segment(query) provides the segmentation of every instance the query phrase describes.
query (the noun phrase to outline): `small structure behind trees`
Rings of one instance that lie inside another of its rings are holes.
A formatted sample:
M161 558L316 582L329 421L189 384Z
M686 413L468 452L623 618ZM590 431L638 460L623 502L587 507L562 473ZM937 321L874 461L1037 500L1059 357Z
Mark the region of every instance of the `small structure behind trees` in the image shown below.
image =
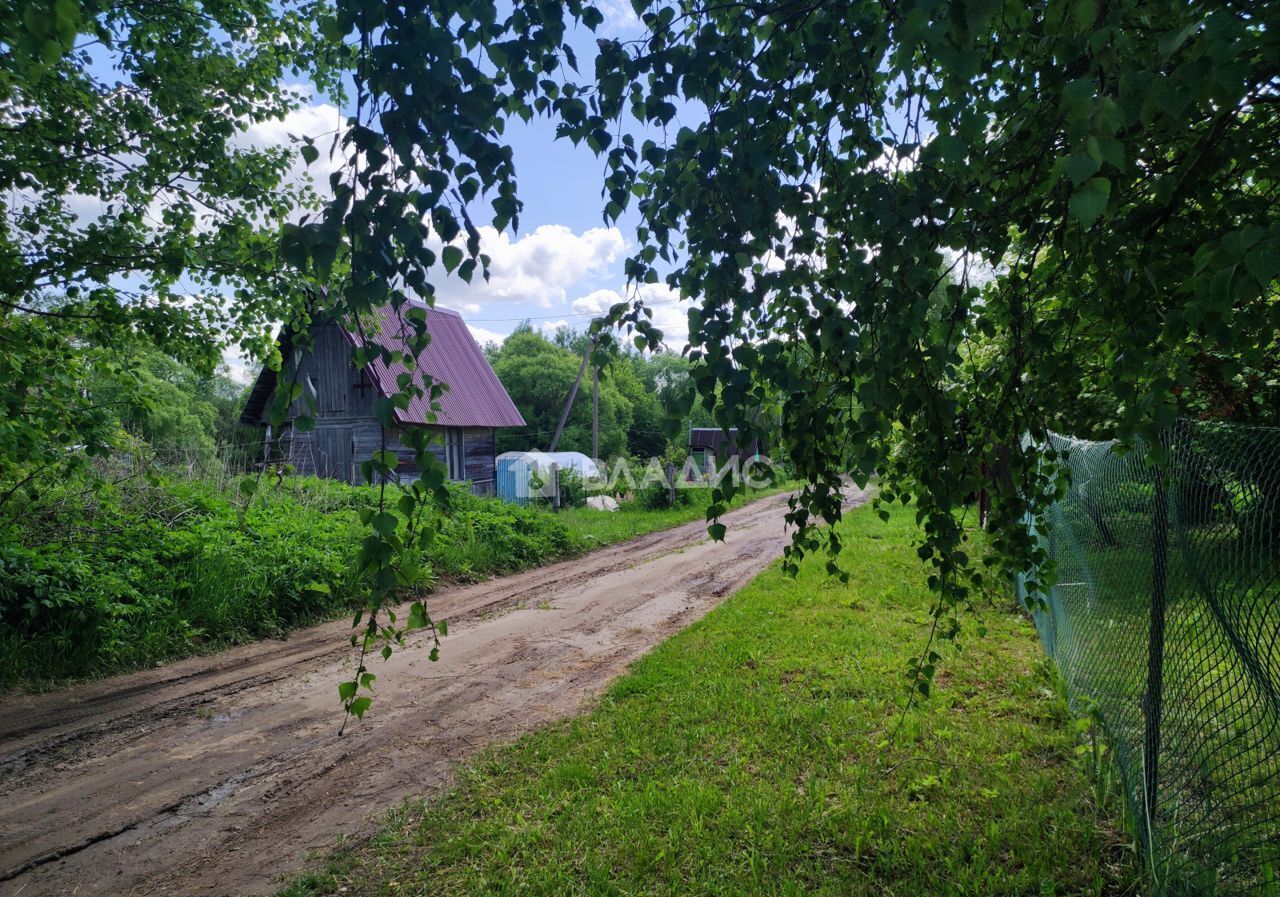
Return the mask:
M717 427L691 427L688 442L689 455L704 474L713 474L722 462L735 455L741 463L750 460L759 454L760 448L758 440L754 440L745 445L738 445L738 432L736 428L732 428L727 432Z
M505 500L524 505L533 499L546 498L555 505L564 493L567 479L573 483L570 492L581 492L583 481L600 476L601 471L595 460L580 452L510 451L497 457L497 495Z

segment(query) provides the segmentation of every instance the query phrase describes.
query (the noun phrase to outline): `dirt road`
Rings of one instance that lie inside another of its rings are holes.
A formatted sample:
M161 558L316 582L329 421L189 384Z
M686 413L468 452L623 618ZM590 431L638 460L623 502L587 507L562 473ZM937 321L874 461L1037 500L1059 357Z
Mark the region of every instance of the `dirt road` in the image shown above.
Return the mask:
M433 613L451 624L438 664L413 645L371 668L379 677L373 714L340 737L336 683L350 672L349 620L301 631L286 640L259 643L65 691L0 700L0 894L180 894L231 895L272 893L282 878L300 869L309 851L329 849L338 835L366 836L380 812L408 795L430 793L446 784L453 764L485 746L578 711L634 658L710 609L782 552L784 497L775 495L729 514L727 543L710 543L700 522L648 536L574 560L472 586L441 591L432 601Z

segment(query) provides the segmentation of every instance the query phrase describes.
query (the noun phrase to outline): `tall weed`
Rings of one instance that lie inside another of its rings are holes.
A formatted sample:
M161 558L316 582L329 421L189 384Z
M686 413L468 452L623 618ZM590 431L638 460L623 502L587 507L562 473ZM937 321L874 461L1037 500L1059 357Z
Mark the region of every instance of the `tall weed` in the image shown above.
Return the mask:
M139 478L96 491L70 484L0 530L0 682L39 685L69 678L103 675L258 638L282 636L292 628L336 616L360 605L366 594L352 562L365 531L357 511L377 501L375 489L315 479L291 477L262 490L246 510L243 498L218 482L178 478L156 483ZM564 524L550 515L474 496L460 487L453 490L449 510L436 521L438 537L427 553L426 565L441 577L470 579L527 568L580 550Z

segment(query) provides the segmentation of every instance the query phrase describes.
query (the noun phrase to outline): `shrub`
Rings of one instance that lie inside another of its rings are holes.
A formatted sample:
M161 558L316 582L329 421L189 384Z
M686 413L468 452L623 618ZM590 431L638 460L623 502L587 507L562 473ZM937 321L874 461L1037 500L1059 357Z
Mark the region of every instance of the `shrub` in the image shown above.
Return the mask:
M675 489L673 497L672 491L666 484L651 482L638 488L636 492L635 500L639 507L649 510L661 510L673 507L686 505L691 502L690 489Z
M290 478L263 487L246 510L241 497L206 482L179 479L159 484L138 480L94 493L68 485L0 533L0 682L39 682L115 672L251 639L279 636L294 627L329 618L358 606L366 593L354 572L354 555L366 532L357 512L377 501L377 489L309 478ZM439 536L426 554L426 567L446 577L473 578L525 568L575 552L579 548L563 523L550 515L470 494L464 487L451 487L449 512L437 520Z
M582 476L573 468L566 467L558 471L558 476L561 504L567 507L576 507L584 504L587 494L586 485Z

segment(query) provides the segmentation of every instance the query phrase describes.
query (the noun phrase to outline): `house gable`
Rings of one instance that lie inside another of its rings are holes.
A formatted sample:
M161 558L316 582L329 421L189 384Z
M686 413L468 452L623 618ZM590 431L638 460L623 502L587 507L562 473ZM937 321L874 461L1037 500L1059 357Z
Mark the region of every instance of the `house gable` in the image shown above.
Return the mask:
M412 381L422 387L425 375L446 388L433 412L427 395L413 397L407 409L396 409L396 422L402 425L432 425L448 427L502 427L523 426L525 422L458 313L443 309L429 309L426 319L430 342L419 357ZM316 324L311 329L311 344L298 370L298 385L316 398L316 417L371 415L373 393L389 398L399 392L398 378L408 370L401 361L388 365L377 357L362 372L354 369L351 349L366 342L404 353L409 325L389 307L382 307L364 336L338 323ZM269 401L281 375L292 382L291 365L293 334L285 330L278 341L285 364L280 374L265 367L258 375L240 420L248 425L265 425ZM305 398L298 399L288 417L296 417L306 407Z
M407 409L397 411L395 425L384 430L373 411L374 398L395 394L404 365L385 365L379 357L362 371L355 368L351 351L365 340L337 322L312 325L309 344L293 373L293 334L285 330L278 341L285 363L280 373L263 368L251 390L240 422L264 427L268 422L271 397L280 380L301 387L301 395L290 404L284 427L275 436L275 454L302 473L358 482L361 462L385 447L399 456L398 474L411 479L417 475L412 453L399 439L405 427L425 426L440 433L431 450L446 463L446 440L454 446L452 476L471 481L478 492L493 491L496 426L519 426L525 423L458 314L434 308L427 315L430 344L419 358L419 370L448 387L433 414L424 396L414 400ZM406 323L388 309L382 311L367 341L403 352ZM305 413L314 417L315 427L307 432L294 428L292 422ZM424 383L422 373L416 373L415 382Z

